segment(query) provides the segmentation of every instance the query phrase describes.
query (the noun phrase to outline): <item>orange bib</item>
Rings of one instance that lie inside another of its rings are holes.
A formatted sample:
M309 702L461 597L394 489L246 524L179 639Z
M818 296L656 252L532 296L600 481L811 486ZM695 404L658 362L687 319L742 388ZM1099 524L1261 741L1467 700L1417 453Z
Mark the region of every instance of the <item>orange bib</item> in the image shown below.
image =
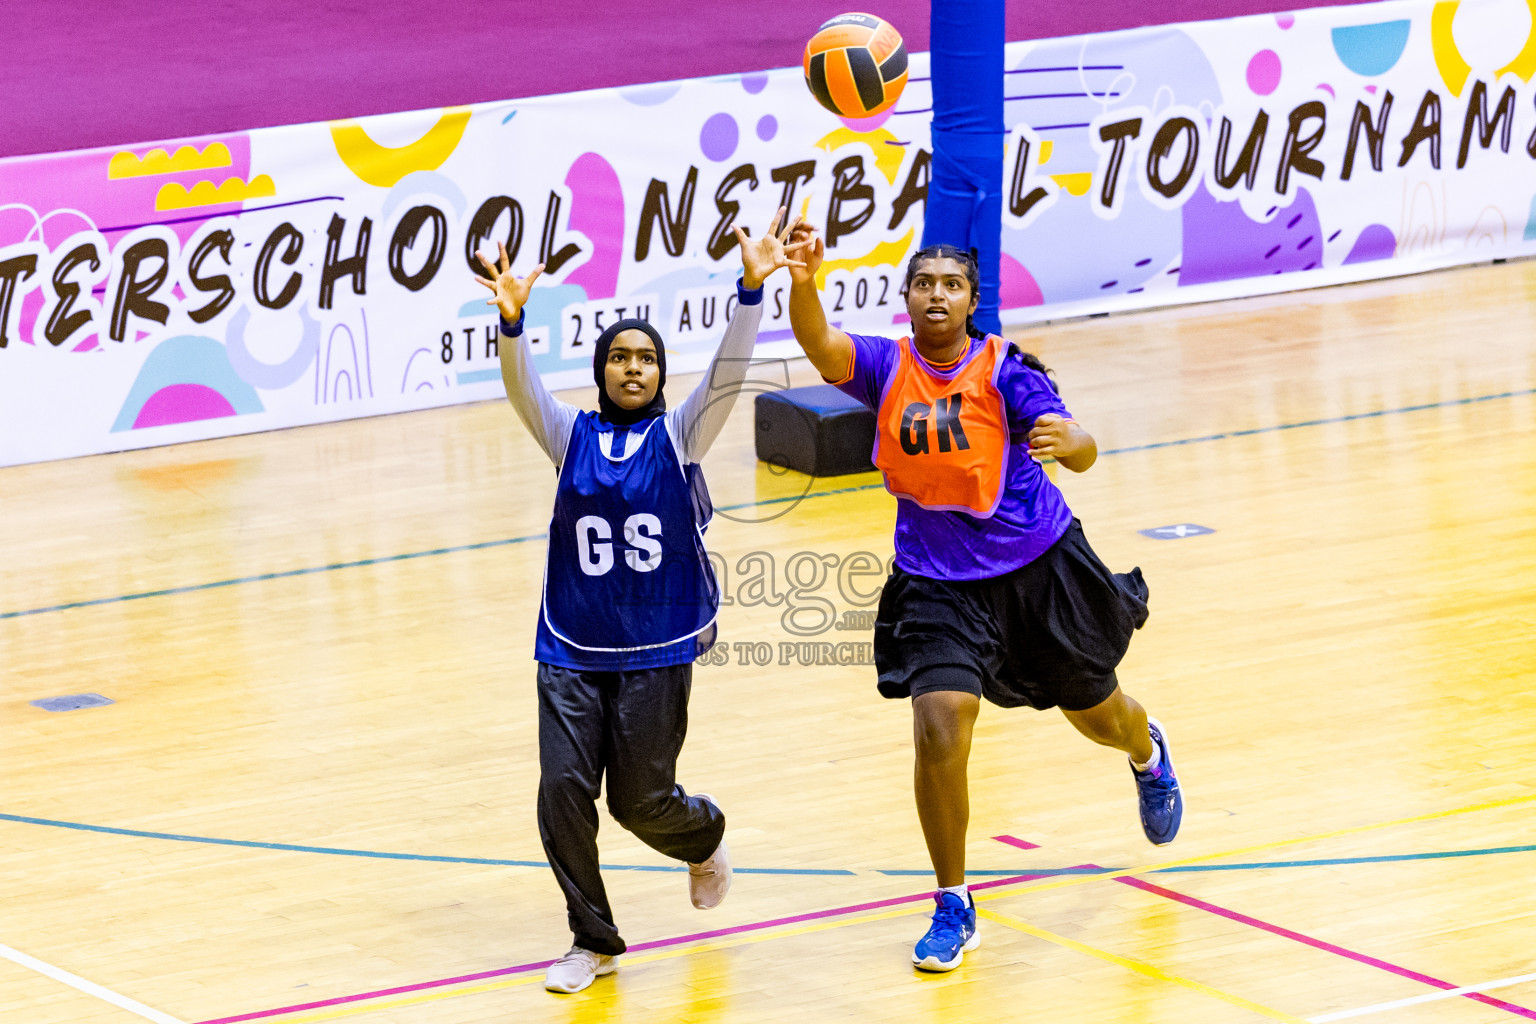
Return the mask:
M959 369L946 374L931 367L918 356L909 337L898 340L899 360L882 396L878 415L874 463L883 472L887 489L896 496L908 498L929 509L960 511L981 518L991 517L1002 497L1009 443L1004 401L995 384L995 375L1009 344L1001 337L991 336Z

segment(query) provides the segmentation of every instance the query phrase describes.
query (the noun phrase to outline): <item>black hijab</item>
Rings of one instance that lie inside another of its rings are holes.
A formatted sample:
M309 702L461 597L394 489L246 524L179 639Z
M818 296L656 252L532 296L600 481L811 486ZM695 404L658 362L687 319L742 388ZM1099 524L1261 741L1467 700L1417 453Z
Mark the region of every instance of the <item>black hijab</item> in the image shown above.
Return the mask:
M666 379L666 364L665 351L661 337L654 327L644 319L626 318L608 326L596 340L593 359L594 376L599 396L599 417L607 424L617 427L627 427L662 415L666 408L663 391ZM638 330L647 335L653 342L659 372L656 393L648 404L638 409L627 410L618 405L608 394L605 376L605 367L612 341L620 333L627 330Z

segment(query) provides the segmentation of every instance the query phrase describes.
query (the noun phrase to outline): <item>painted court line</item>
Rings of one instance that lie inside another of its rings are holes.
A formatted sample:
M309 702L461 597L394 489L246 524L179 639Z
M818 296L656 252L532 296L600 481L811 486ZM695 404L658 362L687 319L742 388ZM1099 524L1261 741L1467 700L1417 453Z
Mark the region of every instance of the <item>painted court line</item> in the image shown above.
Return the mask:
M1462 995L1529 1020L1536 1020L1536 1011L1481 994L1473 988L1464 988L1401 966L1278 926L1136 878L1120 877L1118 882L1206 912L1280 936L1313 948L1328 952L1444 991L1419 999L1433 999L1452 994Z
M1232 870L1250 870L1268 868L1287 868L1321 866L1335 866L1361 864L1377 864L1459 858L1517 853L1536 852L1536 845L1513 846L1445 851L1435 851L1407 854L1389 854L1364 856L1214 865L1192 865L1161 869L1168 873L1181 873Z
M1184 439L1124 447L1102 451L1100 455L1112 455L1153 450L1317 426L1338 424L1395 415L1468 405L1484 402L1536 395L1536 387L1497 393L1379 410L1213 434Z
M0 813L0 820L121 836L264 850L420 862L464 864L484 866L549 867L546 860L513 860L441 855L410 854L312 846L293 844L193 836L86 824ZM813 876L851 876L856 873L847 869L807 869L736 867L736 873ZM684 871L687 867L680 865L665 865L603 864L601 870L626 870L664 872Z
M0 621L36 615L157 597L178 595L249 583L289 578L343 569L365 567L431 556L477 550L546 539L548 534L540 534L440 548L306 568L260 574L201 584L197 584L0 613ZM1100 450L1100 456L1119 455L1325 425L1536 395L1536 387L1497 393L1248 429L1153 443ZM872 483L720 507L716 511L734 511L815 498L884 488L883 483Z
M1318 939L1261 920L1155 884L1142 879L1122 876L1113 880L1126 885L1320 950L1446 991L1389 1004L1394 1007L1456 995L1461 995L1528 1019L1536 1020L1536 1012L1514 1004L1479 994L1480 990L1506 984L1498 982L1477 986L1463 987ZM1011 836L1001 835L992 838L1007 845L1039 848ZM1350 1016L1374 1010L1348 1011L1344 1016ZM1104 870L1090 864L1085 868ZM1513 984L1525 978L1506 983Z
M4 821L103 834L253 849L420 862L497 866L548 868L548 861L399 853L261 841L253 841L157 832L0 813L0 821ZM1536 852L1536 844L1476 849L1227 864L1197 864L1160 868L1150 873L1181 873L1261 870L1265 869L1406 862ZM795 876L853 876L859 873L849 869L823 868L785 868L736 866L736 873ZM1101 873L1117 869L1078 866L1059 868L1032 868L1030 874L1039 877ZM602 871L679 872L686 869L679 865L601 864ZM875 869L874 873L889 876L925 876L931 874L931 868L917 869ZM968 869L968 876L1016 876L1020 870L1012 869ZM1041 849L1038 845L1010 836L996 836L992 839L1022 850Z
M1118 955L1039 928L1020 919L990 909L978 908L978 915L1017 931L1039 938L1056 945L1111 963L1147 977L1175 984L1271 1019L1294 1024L1310 1024L1304 1019L1251 1001L1227 992L1172 974L1145 962Z
M1475 812L1521 805L1536 801L1536 793L1524 796L1508 798L1381 822L1349 827L1316 834L1275 841L1168 862L1058 878L1049 881L986 896L981 899L993 899L1074 886L1094 881L1149 874L1241 855L1433 820L1438 820Z
M1526 845L1396 854L1384 854L1347 857L1209 864L1181 865L1158 869L1150 874L1235 872L1309 867L1389 864L1536 852L1536 844ZM1045 876L1099 873L1118 869L1102 868L1069 867L1032 869ZM921 876L931 874L931 868L918 869L874 869L875 873L890 876ZM987 869L967 868L967 877L997 876L1015 874L1019 869Z
M433 549L290 570L265 573L211 582L67 603L20 611L0 613L0 621L16 618L157 597L186 594L250 583L291 578L344 569L379 565L433 556L505 546L546 538L548 534L540 534Z
M1333 1021L1367 1015L1467 994L1536 981L1536 973L1472 985L1445 991L1337 1012L1311 1018L1312 1024L1328 1024Z
M288 1018L283 1024L312 1024L365 1013L372 1013L532 984L541 981L539 975L525 975L466 988L426 993L387 1002L339 1006L314 1014ZM626 952L622 967L647 964L754 943L813 933L841 927L846 923L839 921L820 921L787 931L741 935L726 940L650 953L632 958ZM910 910L902 909L864 916L858 919L860 924L910 914Z
M1536 852L1536 844L1400 854L1384 854L1347 857L1209 864L1183 864L1157 869L1148 874L1183 873L1203 873L1312 867L1389 864ZM1101 868L1069 867L1032 869L1043 875L1093 874L1117 869ZM931 869L877 869L875 873L894 876L931 874ZM1017 869L981 869L967 868L967 877L1014 874Z
M630 947L635 951L677 946L676 956L745 942L767 940L911 913L923 908L910 905L931 899L931 892L926 892L717 930L659 940ZM1535 802L1535 795L1510 798L1404 818L1249 846L1171 862L1121 870L1054 878L1044 884L1017 886L1042 879L1041 873L1005 877L971 886L973 894L994 888L1001 891L975 897L979 900L996 899L1099 880L1146 874L1176 866L1209 861L1232 856L1474 812ZM204 1021L198 1024L234 1024L437 989L447 989L472 982L523 974L548 966L548 960L476 974L444 979ZM699 948L688 944L712 939L726 940ZM802 929L780 933L772 930L801 923ZM457 989L437 993L442 999L456 996ZM870 912L904 904L908 906L865 916Z
M718 939L732 939L795 925L810 925L811 928L760 936L764 938L781 938L814 930L911 913L910 907L891 913L888 908L932 900L931 890L849 906L815 911L752 923L629 945L629 954L685 946ZM554 960L545 960L481 973L442 979L203 1021L197 1024L231 1024L329 1008L348 1004L453 987L474 982L523 974L547 967ZM972 888L1011 884L1040 877L1036 875L1020 875L983 884ZM866 914L880 909L888 912L870 917L860 916L854 921L830 921L826 919ZM451 992L440 993L441 999L460 995L456 988ZM693 947L686 952L696 952L720 946ZM637 959L626 963L647 961Z
M64 970L51 965L7 946L0 945L0 956L86 994L104 1001L157 1024L183 1024L180 1020Z
M930 890L868 903L631 945L621 964L634 966L761 942L778 940L859 924L865 924L926 911L925 904L933 898ZM288 1018L283 1024L307 1024L514 987L539 981L532 973L553 963L548 960L466 978L476 980L498 973L505 978L467 988L448 985L464 979L449 979L442 983L429 983L281 1009L201 1022L197 1024L230 1024L318 1008L323 1012ZM971 886L973 890L1024 880L1037 876L1024 875ZM382 1003L372 1000L409 992L416 994ZM642 951L653 951L640 957L632 955ZM853 913L859 916L837 920Z

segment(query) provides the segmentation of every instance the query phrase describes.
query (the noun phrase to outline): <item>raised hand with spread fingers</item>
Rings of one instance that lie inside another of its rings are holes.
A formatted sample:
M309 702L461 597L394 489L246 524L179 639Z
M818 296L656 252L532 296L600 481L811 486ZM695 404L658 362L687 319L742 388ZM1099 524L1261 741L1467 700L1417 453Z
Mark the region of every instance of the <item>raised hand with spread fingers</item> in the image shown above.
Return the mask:
M786 209L780 206L761 238L751 238L739 225L733 229L740 243L743 266L743 286L749 290L760 288L765 280L781 267L803 268L806 264L789 258L789 254L810 244L809 240L790 241L801 221L783 225L782 232L779 226L785 222Z
M495 264L483 253L477 250L476 255L489 274L489 279L475 275L474 280L492 291L492 297L487 300L487 304L497 306L503 317L510 323L515 323L527 301L533 284L544 270L544 264L539 264L524 278L519 278L510 270L510 260L504 243L498 243L499 259Z

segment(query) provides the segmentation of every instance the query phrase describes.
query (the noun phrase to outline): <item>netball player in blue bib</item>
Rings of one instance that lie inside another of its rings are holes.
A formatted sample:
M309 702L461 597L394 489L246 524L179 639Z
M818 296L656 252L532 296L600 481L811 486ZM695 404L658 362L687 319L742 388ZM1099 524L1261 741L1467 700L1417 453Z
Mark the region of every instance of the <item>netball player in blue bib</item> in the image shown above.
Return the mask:
M480 256L503 321L500 358L507 395L523 422L559 471L536 639L540 759L538 821L545 852L565 896L574 942L570 951L546 970L546 989L577 992L614 970L626 945L618 933L598 868L596 799L606 773L608 807L615 820L656 851L688 864L691 901L700 910L719 905L732 881L723 814L708 796L689 796L675 781L676 761L685 737L692 662L712 643L719 593L701 538L712 511L698 463L722 428L748 367L761 317L762 282L779 267L794 265L785 247L791 228L777 234L781 209L763 237L751 240L737 227L743 263L735 310L707 376L678 409L666 410L664 345L655 328L643 320L623 319L601 332L593 354L600 409L587 412L553 398L534 369L522 325L522 310L542 265L521 280L511 273L504 246L497 265Z

